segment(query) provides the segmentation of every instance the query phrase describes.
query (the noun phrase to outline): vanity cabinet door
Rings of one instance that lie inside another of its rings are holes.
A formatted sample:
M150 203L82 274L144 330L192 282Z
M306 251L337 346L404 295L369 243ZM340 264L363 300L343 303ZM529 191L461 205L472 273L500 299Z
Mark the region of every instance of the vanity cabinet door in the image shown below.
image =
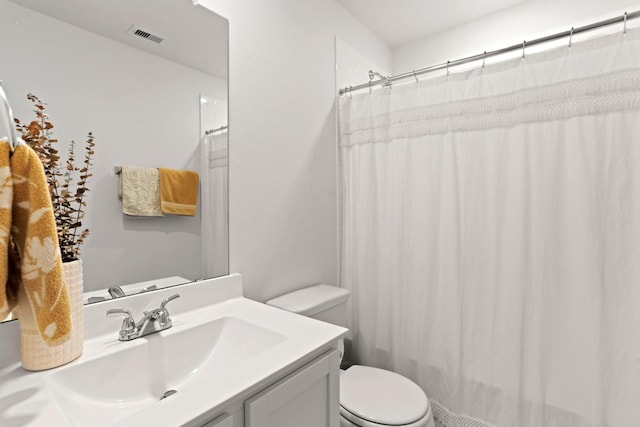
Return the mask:
M245 427L339 427L339 354L337 350L332 350L266 389L246 401L244 405Z
M232 415L228 414L223 414L215 419L211 421L210 421L201 427L234 427L234 418Z

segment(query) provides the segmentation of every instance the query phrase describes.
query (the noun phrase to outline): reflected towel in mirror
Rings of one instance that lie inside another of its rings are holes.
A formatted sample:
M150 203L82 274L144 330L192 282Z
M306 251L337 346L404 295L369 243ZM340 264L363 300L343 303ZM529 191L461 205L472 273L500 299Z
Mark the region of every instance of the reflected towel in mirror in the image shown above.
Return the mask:
M160 168L160 182L161 204L162 212L166 214L178 215L195 216L197 211L198 192L199 184L199 176L197 172L186 170L177 170L164 168Z
M164 216L160 204L160 182L158 169L154 168L144 168L128 166L123 165L120 174L119 191L119 195L122 201L122 210L124 214L132 216L160 217Z
M10 246L11 211L13 192L9 162L10 150L11 150L9 142L5 140L0 140L0 238L2 242L0 246L0 258L3 262L0 266L0 321L10 318L11 313L17 304L17 299L19 280L15 280L10 269L12 264ZM5 262L9 259L9 263Z

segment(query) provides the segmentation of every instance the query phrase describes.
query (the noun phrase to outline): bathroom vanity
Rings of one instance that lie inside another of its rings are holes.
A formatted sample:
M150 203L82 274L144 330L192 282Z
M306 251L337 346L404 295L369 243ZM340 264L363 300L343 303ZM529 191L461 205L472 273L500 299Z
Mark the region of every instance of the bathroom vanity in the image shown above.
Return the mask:
M347 333L346 329L277 309L242 297L242 283L240 274L226 276L93 304L85 307L86 335L84 353L80 358L63 367L41 372L28 372L21 367L19 353L19 327L16 321L0 325L3 344L0 349L0 424L4 427L29 426L127 426L131 425L233 427L339 426L339 362L338 341ZM181 295L168 305L173 323L171 328L128 341L118 341L121 319L105 317L107 310L126 308L137 318L144 312L158 307L162 301L175 294Z

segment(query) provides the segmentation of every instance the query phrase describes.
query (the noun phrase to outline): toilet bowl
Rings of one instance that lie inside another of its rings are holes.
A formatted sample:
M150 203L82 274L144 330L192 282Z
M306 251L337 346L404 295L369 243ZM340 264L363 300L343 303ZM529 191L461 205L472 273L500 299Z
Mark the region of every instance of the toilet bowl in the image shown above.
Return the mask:
M340 405L341 427L349 427L353 426L364 427L396 426L409 427L433 427L433 418L430 405L426 395L417 385L408 379L396 373L387 370L357 365L355 365L340 373Z
M421 388L406 377L387 370L359 365L353 365L340 373L340 427L434 427L434 422L428 398ZM328 285L316 285L311 287L289 293L268 301L266 304L299 314L341 326L346 327L348 290Z

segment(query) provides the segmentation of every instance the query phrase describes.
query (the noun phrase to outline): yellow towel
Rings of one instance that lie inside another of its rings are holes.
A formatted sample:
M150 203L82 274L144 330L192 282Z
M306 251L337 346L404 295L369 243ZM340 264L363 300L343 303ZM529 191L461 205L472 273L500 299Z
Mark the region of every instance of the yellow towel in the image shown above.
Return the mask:
M21 145L15 148L10 160L10 165L13 183L12 228L11 234L16 247L19 260L20 277L28 298L32 312L42 339L49 345L58 345L67 341L70 337L72 325L68 293L63 278L61 257L59 248L56 224L47 183L43 167L36 153L26 145Z
M198 195L199 177L197 172L185 170L176 170L164 168L160 168L160 194L162 211L166 214L196 216Z
M7 319L17 304L18 287L19 283L11 278L9 258L11 251L10 245L11 219L11 211L13 196L13 187L10 168L10 147L8 141L0 140L0 321Z

